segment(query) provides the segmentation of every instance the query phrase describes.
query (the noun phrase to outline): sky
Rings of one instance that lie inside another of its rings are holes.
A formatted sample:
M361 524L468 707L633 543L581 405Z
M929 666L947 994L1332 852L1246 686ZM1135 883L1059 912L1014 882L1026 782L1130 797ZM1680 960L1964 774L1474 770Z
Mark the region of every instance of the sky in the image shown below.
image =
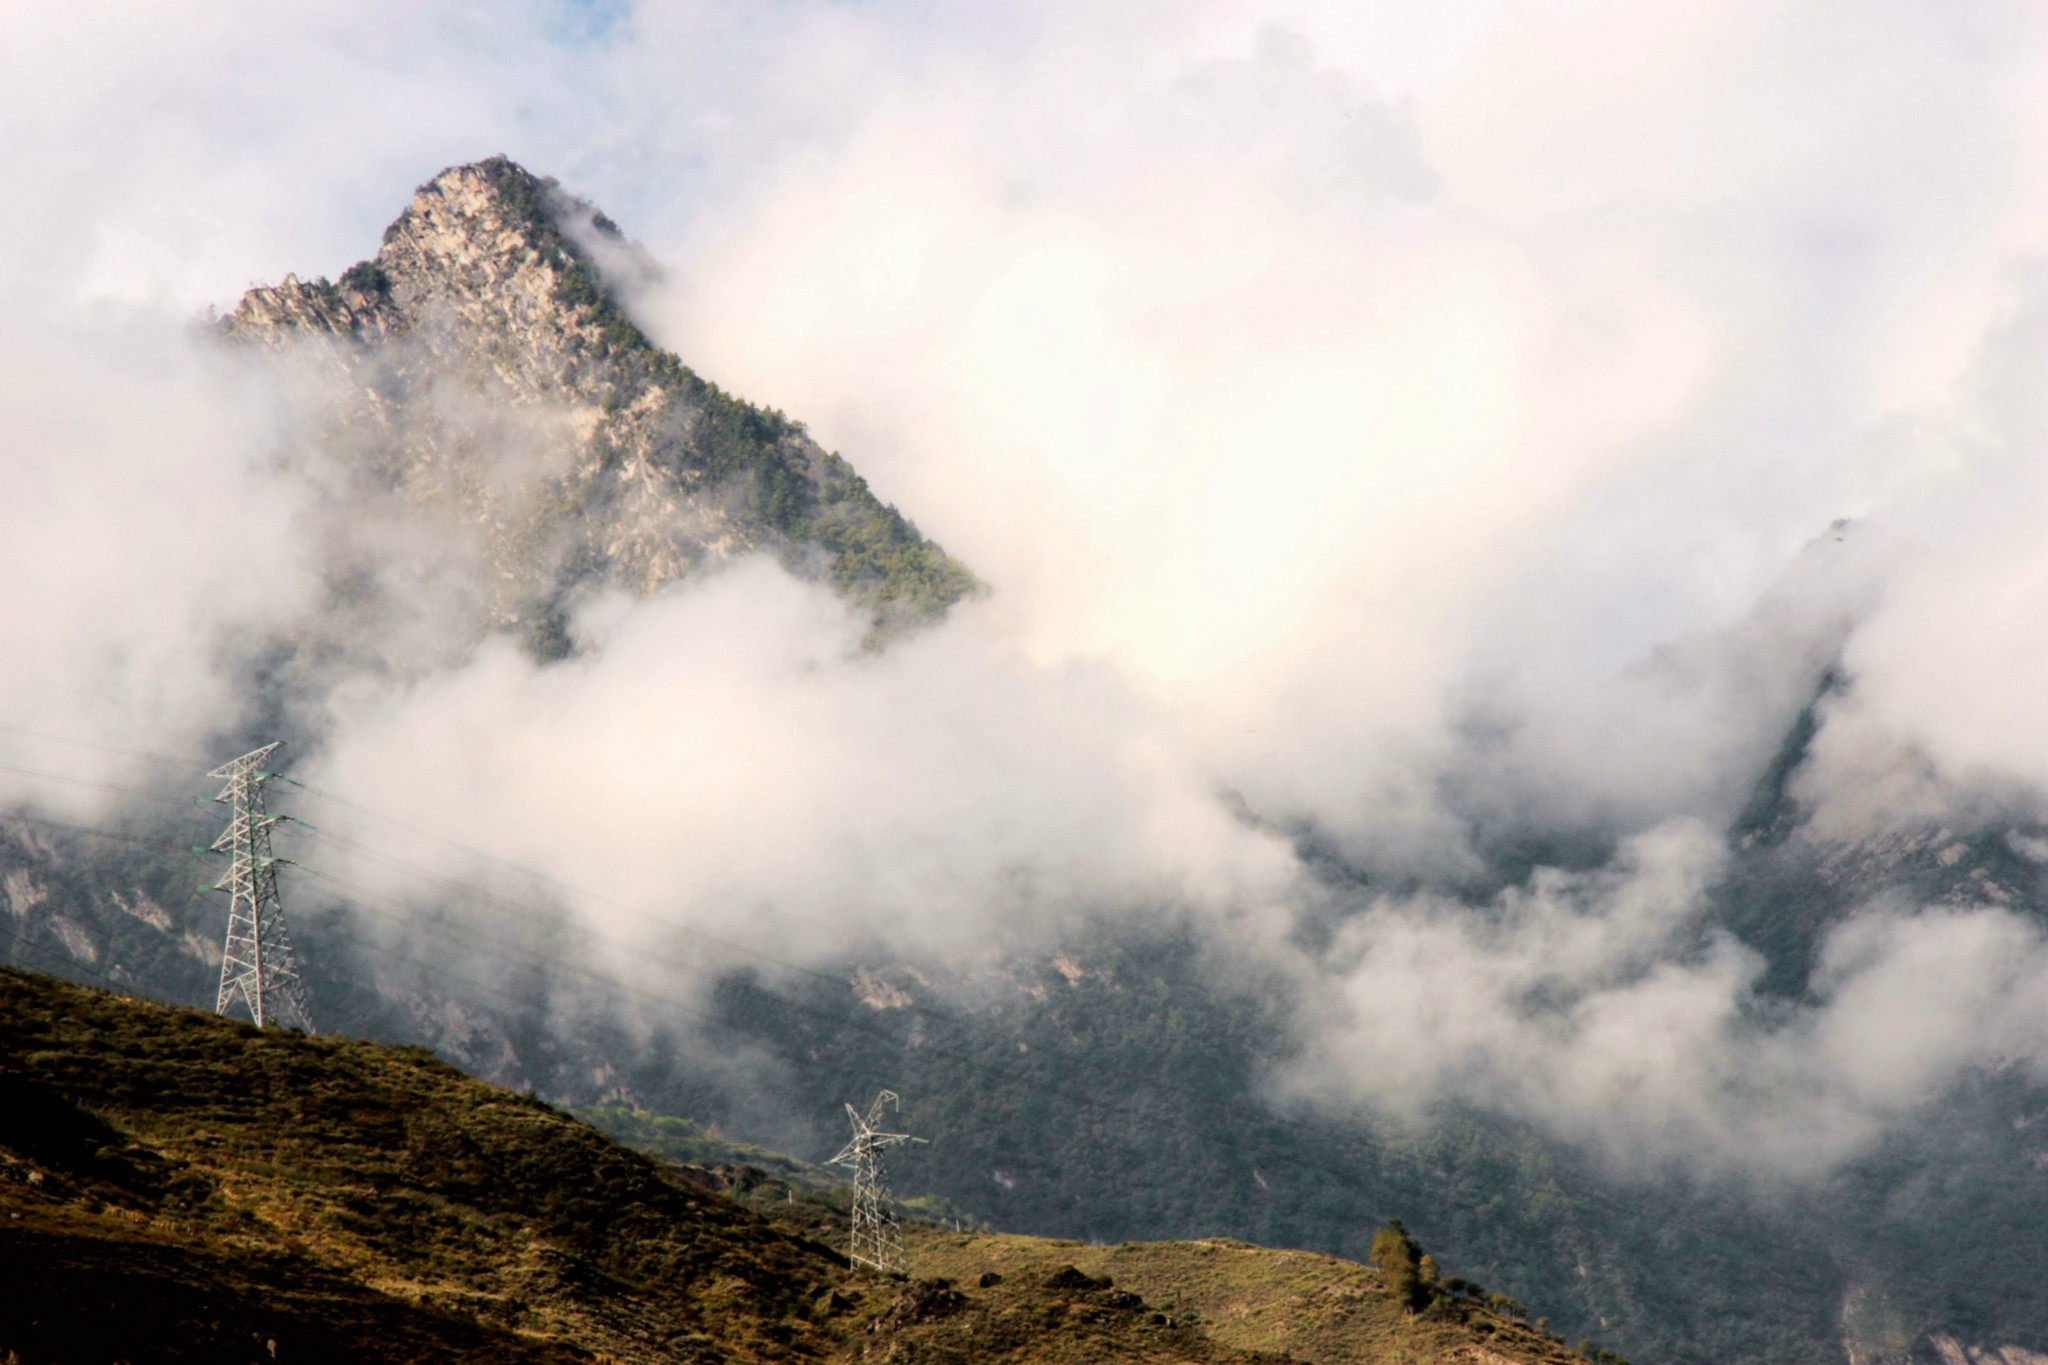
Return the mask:
M0 708L30 729L185 751L243 705L235 664L318 600L317 489L279 460L302 431L301 395L251 384L193 343L192 322L259 281L340 274L435 171L502 151L602 206L667 269L628 301L647 331L724 387L796 416L992 588L937 629L872 658L842 606L764 562L579 615L580 659L543 669L502 641L323 695L313 773L334 790L575 886L602 862L608 891L571 907L620 942L642 941L648 915L831 952L877 939L909 955L1039 950L1086 919L1186 915L1297 981L1305 1061L1281 1086L1327 1104L1476 1099L1636 1153L1811 1173L1854 1153L1966 1067L2043 1055L2048 963L2038 924L1997 906L1872 905L1825 942L1812 999L1759 1023L1756 952L1703 926L1734 816L1823 678L1835 679L1795 792L1826 839L2039 818L2048 777L2048 145L2048 22L2033 4L1761 0L1400 4L308 4L11 4L0 15L0 162L17 194L0 224ZM1526 832L1597 836L1609 862L1491 882L1490 849ZM1307 949L1296 928L1332 907L1287 833L1308 831L1379 890L1340 904L1334 941ZM15 775L0 796L75 807L80 796ZM1423 1025L1462 1036L1450 1051L1388 1046Z

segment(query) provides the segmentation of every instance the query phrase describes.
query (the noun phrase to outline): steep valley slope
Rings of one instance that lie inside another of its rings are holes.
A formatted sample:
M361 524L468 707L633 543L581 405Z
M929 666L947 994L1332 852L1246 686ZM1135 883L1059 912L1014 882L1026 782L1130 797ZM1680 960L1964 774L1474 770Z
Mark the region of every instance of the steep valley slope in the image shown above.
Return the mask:
M913 1228L910 1279L857 1272L826 1242L715 1192L716 1174L634 1153L541 1101L469 1078L420 1050L254 1027L200 1012L127 999L7 968L0 986L0 1358L32 1365L63 1361L902 1361L1308 1363L1473 1361L1473 1365L1562 1365L1573 1356L1513 1313L1444 1290L1419 1314L1393 1295L1380 1271L1323 1257L1215 1243L1110 1248Z

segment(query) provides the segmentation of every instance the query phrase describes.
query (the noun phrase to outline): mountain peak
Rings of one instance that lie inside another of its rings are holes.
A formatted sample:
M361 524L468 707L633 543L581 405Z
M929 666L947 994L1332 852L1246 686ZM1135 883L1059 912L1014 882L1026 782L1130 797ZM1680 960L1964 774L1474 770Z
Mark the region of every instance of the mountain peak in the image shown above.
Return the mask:
M374 254L333 281L296 279L250 290L220 325L227 339L281 352L308 343L342 370L338 420L374 475L416 507L437 507L479 530L492 564L493 619L529 629L546 653L564 647L560 628L577 594L607 584L650 592L704 564L765 549L801 576L822 578L884 625L928 620L977 588L975 578L874 495L846 461L818 446L799 423L726 394L650 341L622 308L600 267L636 259L616 227L592 206L501 155L444 170L417 190Z
M403 213L386 230L374 263L389 279L392 294L401 307L458 281L475 290L521 293L533 301L557 299L567 274L587 267L580 252L561 229L560 219L577 205L551 180L540 179L503 155L447 169L419 188Z
M540 366L572 367L585 348L608 354L623 342L653 349L617 308L595 265L561 226L578 213L587 213L600 231L617 232L608 219L503 155L446 169L418 188L403 212L387 227L375 256L348 269L337 283L288 276L280 285L251 289L224 322L229 336L279 346L307 331L379 340L400 332L461 330L466 338L442 337L460 349L489 333L493 351L509 340L541 344Z
M560 192L555 180L537 176L502 153L477 161L444 169L419 187L408 213L420 210L423 201L442 200L461 211L474 214L490 208L539 219L545 216L545 199Z

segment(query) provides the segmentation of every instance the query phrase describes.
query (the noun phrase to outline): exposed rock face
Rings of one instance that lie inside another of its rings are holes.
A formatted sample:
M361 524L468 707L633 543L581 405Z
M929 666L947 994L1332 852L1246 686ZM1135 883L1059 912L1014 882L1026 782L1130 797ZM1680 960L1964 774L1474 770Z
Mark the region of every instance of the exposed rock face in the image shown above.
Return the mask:
M1935 1334L1929 1342L1945 1365L2048 1365L2048 1353L2031 1351L2017 1346L1993 1347L1973 1347L1964 1345L1946 1334Z
M222 324L230 339L283 353L320 355L346 396L330 404L326 445L345 450L361 496L378 486L397 495L415 514L476 529L495 623L527 626L546 648L576 590L602 582L650 592L705 562L766 549L800 572L825 578L887 625L934 616L977 587L971 575L873 494L847 462L817 446L798 423L732 398L650 343L619 307L598 262L632 272L653 268L603 215L502 157L445 171L419 190L372 259L349 269L338 283L294 279L250 291Z
M1734 856L1716 895L1722 924L1766 956L1769 966L1760 983L1766 991L1797 999L1807 991L1827 931L1877 901L1964 910L1989 907L2048 920L2048 811L2001 793L1976 792L1977 811L1958 814L1953 829L1904 808L1886 822L1861 830L1830 828L1795 794L1796 777L1809 760L1825 703L1845 685L1830 671L1728 835Z

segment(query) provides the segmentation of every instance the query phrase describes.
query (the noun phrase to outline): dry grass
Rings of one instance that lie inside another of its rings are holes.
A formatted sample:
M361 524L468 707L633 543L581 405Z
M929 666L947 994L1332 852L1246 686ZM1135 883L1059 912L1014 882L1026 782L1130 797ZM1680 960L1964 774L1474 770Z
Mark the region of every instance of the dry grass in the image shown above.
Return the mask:
M821 1238L836 1214L832 1192L789 1186L748 1165L711 1171L634 1152L548 1104L471 1079L421 1050L277 1032L0 968L0 1359L255 1362L673 1362L1090 1365L1118 1362L1254 1365L1258 1360L1511 1363L1567 1360L1553 1343L1488 1313L1438 1321L1403 1316L1369 1269L1328 1257L1214 1241L1095 1247L1029 1238L910 1229L915 1282L855 1275ZM718 1192L721 1180L779 1223Z
M1069 1264L1136 1294L1173 1320L1192 1324L1220 1345L1325 1365L1479 1360L1576 1362L1563 1345L1523 1323L1475 1306L1461 1307L1456 1318L1410 1315L1386 1290L1378 1270L1318 1253L1269 1249L1225 1239L1098 1246L1000 1234L958 1234L918 1228L908 1238L913 1273L973 1282L986 1272L1030 1279L1054 1264Z

